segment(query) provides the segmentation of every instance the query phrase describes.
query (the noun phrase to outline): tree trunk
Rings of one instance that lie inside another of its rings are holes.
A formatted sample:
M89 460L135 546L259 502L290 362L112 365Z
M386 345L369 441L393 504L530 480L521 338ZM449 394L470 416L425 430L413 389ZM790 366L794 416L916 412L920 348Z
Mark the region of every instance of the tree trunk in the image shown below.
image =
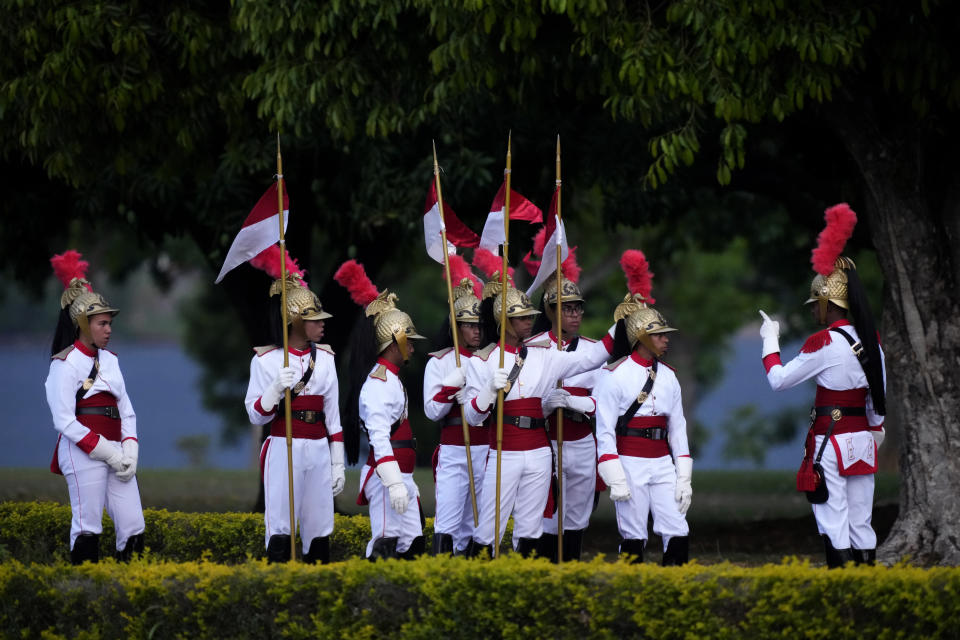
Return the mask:
M960 294L957 287L956 253L951 241L956 229L957 199L942 194L943 188L931 175L957 165L948 153L931 157L930 149L941 145L931 138L926 139L920 126L905 126L887 117L882 127L861 109L856 120L846 120L837 130L861 170L866 196L865 215L887 285L881 330L887 365L888 428L901 430L900 472L901 476L900 507L897 522L877 553L885 564L905 559L920 564L960 565L960 502L956 499L960 478L960 419L960 376L955 375L960 361ZM955 168L942 177L956 182Z

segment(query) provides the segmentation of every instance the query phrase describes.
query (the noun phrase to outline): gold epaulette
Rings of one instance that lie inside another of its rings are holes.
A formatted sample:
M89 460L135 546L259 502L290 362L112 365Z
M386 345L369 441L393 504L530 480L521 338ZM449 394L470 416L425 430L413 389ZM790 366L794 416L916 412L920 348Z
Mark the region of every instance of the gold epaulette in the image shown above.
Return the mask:
M618 367L621 363L630 356L624 356L614 361L606 363L603 368L607 370L612 371Z
M333 356L336 354L329 344L315 344L316 348L326 352Z
M276 345L266 345L262 346L254 347L254 350L257 356L262 356L271 351L280 348Z
M478 350L474 352L473 356L478 357L482 360L485 361L489 358L493 350L498 346L496 342L493 342Z
M372 372L369 376L371 378L377 379L385 382L387 379L387 369L385 365L381 363L376 370Z
M443 349L429 353L428 355L435 358L439 359L450 353L453 349L452 347L448 347Z
M52 356L51 359L55 359L64 360L66 359L68 355L75 347L73 344L64 349L60 352Z

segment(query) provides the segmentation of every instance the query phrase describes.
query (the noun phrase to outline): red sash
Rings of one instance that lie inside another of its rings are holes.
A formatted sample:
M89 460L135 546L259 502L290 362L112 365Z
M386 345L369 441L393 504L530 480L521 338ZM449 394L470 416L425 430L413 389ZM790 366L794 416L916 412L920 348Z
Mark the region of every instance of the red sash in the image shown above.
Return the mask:
M444 425L441 430L440 439L440 445L446 445L465 446L461 418L461 407L455 405L443 420ZM488 442L488 432L486 426L469 426L468 429L471 444L486 445Z
M507 451L526 451L550 446L545 429L541 428L524 428L504 423L503 427L502 450ZM504 401L503 416L526 416L532 418L543 418L541 399L538 397ZM492 449L496 447L496 429L494 416L489 433L489 444Z
M328 435L324 422L308 423L292 417L291 422L292 438L321 439ZM324 397L320 395L299 395L291 401L291 411L324 411ZM271 423L270 436L281 437L286 437L285 418L285 410L281 404L277 409L277 414Z
M864 407L868 389L862 388L847 390L830 390L818 385L814 403L816 407L828 406L851 407ZM838 434L869 430L869 426L865 416L844 416L834 425L833 433ZM825 435L832 418L828 415L817 416L813 424L812 429L814 435Z
M621 436L617 435L617 448L619 455L649 458L659 458L670 454L668 443L666 439L656 440L632 436ZM667 416L660 415L656 416L643 416L631 418L627 425L631 428L640 428L667 427Z
M121 442L121 420L117 418L111 418L105 415L84 414L76 416L77 421L95 433L115 442ZM76 402L76 407L117 407L117 399L113 394L103 391L82 399ZM63 475L59 465L58 454L59 442L63 434L59 434L50 465L51 473Z
M404 447L402 448L393 448L393 457L397 460L401 473L412 473L415 467L416 459L416 452L414 448ZM372 475L378 463L374 456L374 451L371 445L366 463L369 468L366 476L362 479L356 503L361 506L369 504L365 494L365 487ZM408 419L404 419L398 428L391 436L391 441L412 440L414 436Z
M582 439L593 434L591 422L574 422L567 417L569 412L565 410L563 427L564 441L573 441ZM549 438L554 441L557 441L556 412L548 416ZM572 395L583 397L589 396L591 390L581 387L562 387Z

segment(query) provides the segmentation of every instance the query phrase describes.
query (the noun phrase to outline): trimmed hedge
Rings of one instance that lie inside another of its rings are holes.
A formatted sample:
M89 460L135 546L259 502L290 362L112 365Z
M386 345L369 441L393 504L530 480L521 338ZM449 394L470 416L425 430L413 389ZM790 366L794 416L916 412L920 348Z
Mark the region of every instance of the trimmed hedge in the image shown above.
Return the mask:
M798 562L745 569L727 564L673 568L597 561L559 566L510 554L496 561L441 557L371 563L357 559L325 566L294 564L268 566L262 561L231 566L196 562L179 564L136 561L126 566L110 560L96 565L24 565L16 561L0 564L0 636L47 638L140 637L439 638L449 637L556 638L819 638L842 639L923 637L929 640L956 636L960 621L960 572L954 569L860 567L829 571Z
M215 562L232 564L263 558L265 554L263 515L250 513L188 513L145 509L145 545L151 558L176 562L207 560ZM14 559L27 563L68 562L68 542L71 514L69 506L51 502L1 502L0 507L0 561ZM363 557L371 534L369 518L365 516L344 516L336 514L330 545L331 560L338 561L353 557ZM111 556L116 548L112 521L104 514L102 535L100 542L101 557ZM428 550L432 543L432 519L427 518L424 532ZM508 522L508 530L501 547L506 550L510 544L511 528Z

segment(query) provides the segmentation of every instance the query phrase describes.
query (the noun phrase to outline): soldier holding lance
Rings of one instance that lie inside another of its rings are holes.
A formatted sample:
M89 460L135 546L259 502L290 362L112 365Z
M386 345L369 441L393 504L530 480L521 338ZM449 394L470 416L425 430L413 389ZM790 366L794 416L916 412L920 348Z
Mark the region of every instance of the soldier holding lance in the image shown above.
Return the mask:
M426 549L422 532L423 518L419 502L419 491L412 476L416 460L416 444L408 418L408 399L405 387L398 376L400 366L407 362L414 350L411 340L420 339L409 315L396 307L397 296L385 290L379 293L358 262L351 260L343 263L333 278L350 292L353 301L363 307L365 316L353 334L351 390L347 406L347 453L351 464L358 458L359 430L365 431L369 441L369 454L361 472L360 487L357 504L369 504L372 537L366 548L366 557L370 559L397 557L412 558Z
M475 487L479 488L489 448L487 426L483 423L469 426L470 455L473 464L467 465L467 453L461 423L462 390L466 380L464 371L467 366L465 360L471 358L481 342L480 313L480 301L474 291L474 284L469 275L469 268L460 256L450 256L451 273L459 283L453 292L455 316L461 367L457 367L452 344L441 350L431 353L424 372L423 394L424 412L427 418L442 423L440 442L434 455L436 512L434 522L433 554L464 551L471 538L474 523L469 474L472 468Z
M660 361L668 346L668 333L677 330L668 326L662 315L650 306L654 301L650 296L652 275L641 252L629 249L620 260L628 277L629 293L615 311L616 328L614 353L595 390L597 409L598 472L610 489L610 497L615 503L618 525L622 538L620 553L632 555L635 561L642 562L647 539L647 521L652 511L655 532L662 537L664 545L662 565L681 565L688 561L688 526L685 516L692 499L692 461L690 457L679 383L673 370Z
M52 345L52 357L45 389L55 428L59 434L50 470L65 476L71 501L70 556L74 564L99 561L99 538L102 531L102 514L105 507L115 526L117 559L126 560L143 551L145 525L136 476L138 443L135 414L120 370L117 356L106 348L111 336L113 318L119 311L93 290L84 275L89 265L77 251L70 250L50 258L54 271L66 288L61 297L61 313Z
M804 458L797 480L797 489L807 492L824 545L827 565L831 568L843 566L847 562L872 564L875 560L876 535L871 523L877 448L884 437L885 393L885 362L866 295L852 260L840 255L856 223L856 215L845 202L825 210L826 225L811 259L816 272L807 303L816 322L827 327L812 335L804 344L799 355L784 365L780 361L779 324L760 311L763 320L760 331L763 342L762 358L768 381L774 390L786 389L813 378L817 385L811 425L806 441Z
M287 279L280 280L280 248L274 244L250 262L276 279L270 287L270 324L273 344L256 348L250 367L250 379L244 405L253 425L270 425L270 432L262 446L260 460L265 502L265 540L268 562L284 562L290 560L292 539L299 522L304 563L329 563L329 539L334 523L334 497L343 491L345 481L343 433L340 423L338 382L333 351L328 345L319 343L324 333L324 320L332 316L323 310L320 300L307 286L292 259L286 255ZM287 388L291 394L292 462L294 517L290 516L288 457L285 447L285 418L281 403ZM284 366L283 349L281 318L288 324L288 366ZM281 285L286 289L286 309L280 314Z

